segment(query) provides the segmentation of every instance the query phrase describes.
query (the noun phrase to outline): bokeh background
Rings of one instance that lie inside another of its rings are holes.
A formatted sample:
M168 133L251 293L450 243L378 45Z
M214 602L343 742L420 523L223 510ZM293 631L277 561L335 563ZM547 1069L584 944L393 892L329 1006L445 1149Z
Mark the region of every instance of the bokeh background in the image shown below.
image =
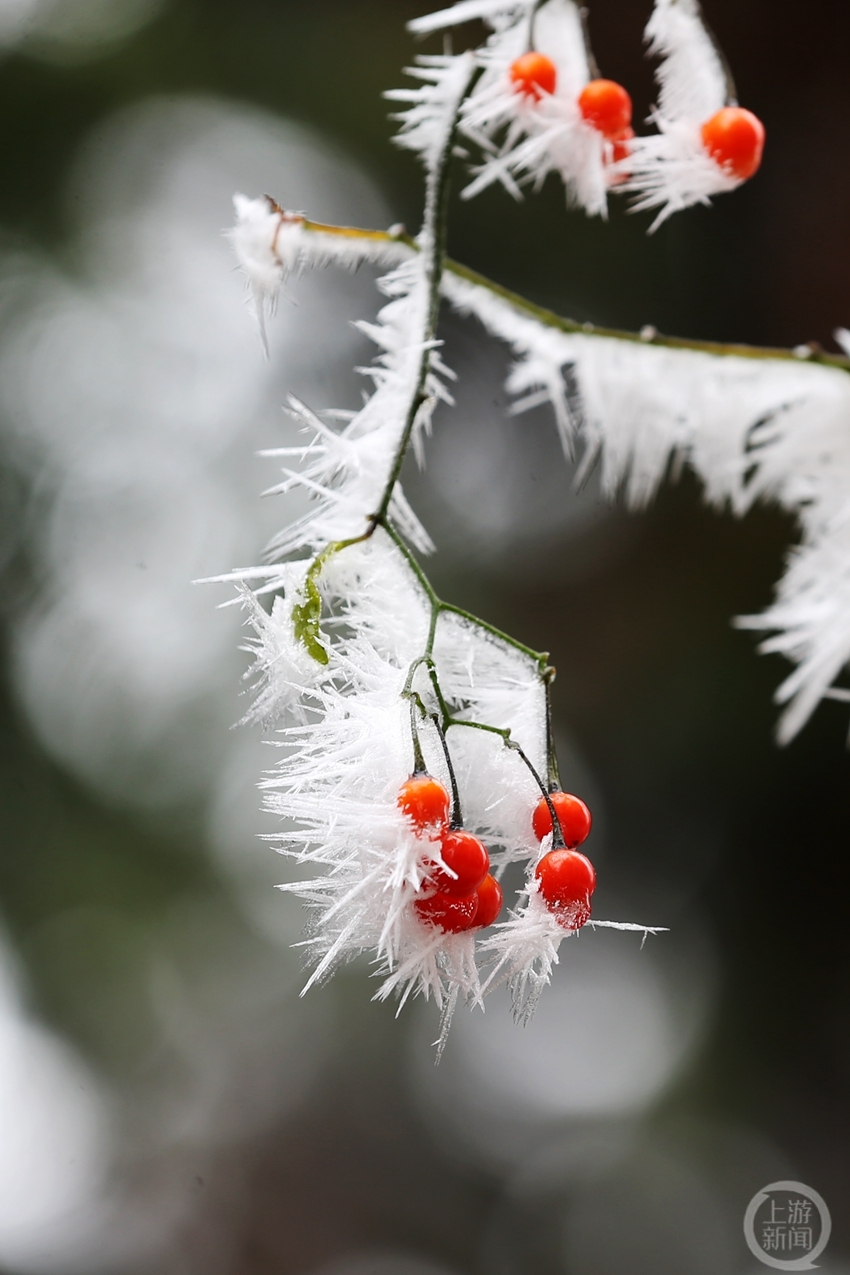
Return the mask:
M767 505L740 521L707 508L687 471L643 514L601 504L592 484L576 495L546 412L510 419L501 385L506 356L471 324L445 319L446 357L461 375L456 411L439 413L426 471L405 481L440 549L432 570L439 591L554 657L562 770L597 815L590 850L600 872L597 913L671 927L642 950L632 937L599 932L569 946L535 1021L523 1031L495 999L485 1016L458 1015L442 1066L433 1067L434 1008L377 1006L365 961L301 1001L298 910L273 887L288 871L257 834L273 831L254 787L273 756L251 728L230 729L245 709L239 615L216 608L227 592L190 581L250 562L297 506L259 498L276 471L255 453L292 435L280 405L290 388L317 407L357 402L356 365L371 355L348 321L375 313L373 277L318 274L292 284L270 328L271 359L264 361L246 294L223 237L233 190L269 194L320 219L417 227L422 189L413 161L393 148L382 94L415 51L403 23L424 9L409 0L0 0L0 549L3 671L0 683L0 1268L7 1272L149 1275L753 1275L741 1223L753 1192L775 1179L800 1178L826 1197L835 1227L823 1270L838 1275L850 1250L850 947L845 863L850 835L846 707L828 703L787 750L774 746L772 693L785 669L729 621L766 605L797 529ZM465 262L575 318L701 337L794 345L849 323L850 9L839 1L706 0L705 10L737 73L740 99L767 123L765 166L745 190L676 217L649 239L646 220L615 208L607 225L566 211L555 183L520 207L497 191L453 210L449 249ZM649 0L594 0L590 24L603 73L626 83L643 118L653 91L640 40Z

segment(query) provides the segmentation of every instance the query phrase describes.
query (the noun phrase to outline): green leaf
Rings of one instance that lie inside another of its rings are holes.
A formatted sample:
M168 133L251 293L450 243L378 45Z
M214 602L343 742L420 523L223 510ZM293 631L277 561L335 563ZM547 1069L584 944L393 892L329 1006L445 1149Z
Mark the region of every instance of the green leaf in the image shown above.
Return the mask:
M300 641L312 658L322 665L329 664L329 653L319 639L322 599L311 568L306 577L302 593L304 599L302 603L293 606L292 613L293 626L296 639Z

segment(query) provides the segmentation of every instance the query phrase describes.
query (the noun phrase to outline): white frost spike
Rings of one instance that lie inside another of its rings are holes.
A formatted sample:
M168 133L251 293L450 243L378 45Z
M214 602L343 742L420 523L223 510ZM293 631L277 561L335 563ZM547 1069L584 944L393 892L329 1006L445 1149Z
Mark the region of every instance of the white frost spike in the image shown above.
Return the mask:
M724 171L707 153L701 141L701 126L726 104L728 91L726 73L718 52L703 23L697 0L657 0L645 32L651 52L663 58L655 74L660 86L659 100L651 115L659 133L634 139L629 157L616 166L628 178L621 189L636 195L634 209L660 209L651 229L655 228L675 212L696 203L708 204L711 196L735 189L742 180Z
M434 650L444 694L448 700L462 706L456 715L504 729L510 728L514 739L521 745L536 768L545 768L546 754L545 694L537 660L512 647L508 643L458 614L446 610L439 617Z
M659 115L654 118L660 132L654 135L635 138L631 143L631 155L617 166L628 176L619 189L637 196L632 205L635 211L661 209L649 229L654 231L673 214L697 203L708 205L712 196L736 189L744 180L727 172L710 157L703 146L701 136L702 120L667 120Z
M844 698L843 691L830 691L831 685L850 661L850 502L846 502L831 526L824 527L822 534L791 552L788 569L779 586L777 601L762 615L740 619L737 624L743 628L779 631L760 645L762 653L779 653L798 665L776 692L777 702L790 705L780 721L779 736L782 743L790 741L803 726L822 698Z
M453 132L454 122L474 69L474 57L470 52L457 56L425 56L418 58L415 67L405 69L407 74L421 83L420 88L389 90L384 95L387 99L408 104L408 109L397 116L402 126L394 140L400 146L418 153L429 176L428 205L434 198L432 181L443 152ZM430 220L426 209L426 223Z
M511 994L514 1016L519 1023L527 1024L533 1015L543 991L550 981L554 967L559 961L559 946L564 939L578 933L564 928L549 909L538 891L536 881L532 877L527 886L527 900L524 906L510 913L508 921L496 926L494 934L482 944L482 957L491 957L495 964L484 985L485 991L507 981ZM551 836L543 843L548 849Z
M518 1023L528 1024L559 960L559 947L564 938L577 938L580 931L566 928L549 908L539 891L537 882L532 875L526 885L526 903L510 913L508 921L497 926L493 935L482 944L482 957L489 957L495 962L482 988L484 993L506 981L511 994L514 1017ZM663 932L660 928L628 923L591 920L585 922L585 928L608 928L642 934L644 943L648 935ZM550 833L540 847L541 856L551 849L552 838Z
M291 592L267 617L251 599L258 669L264 680L255 715L266 719L285 705L290 711L278 735L284 759L264 784L267 808L300 827L282 834L283 852L301 864L319 867L320 875L282 887L300 897L314 914L311 934L305 945L314 965L307 987L329 975L338 964L364 951L373 951L384 980L376 996L433 995L443 1011L445 1031L458 996L474 1002L480 997L472 936L447 936L419 919L413 905L430 864L440 861L439 844L416 834L397 806L398 791L412 770L413 758L409 705L401 695L410 664L424 651L430 624L430 604L418 581L398 550L380 529L367 541L336 554L327 563L319 579L331 618L322 624L330 659L328 666L317 665L296 643L291 628L291 607L301 588L307 563L285 564L277 569ZM425 723L419 736L430 772L448 783L443 753L432 726ZM300 681L302 696L286 700Z
M419 926L407 952L401 955L397 967L387 975L374 999L383 1000L399 993L399 1013L411 995L423 995L426 1000L432 996L441 1012L440 1031L435 1043L437 1047L436 1062L441 1058L458 1000L462 994L464 1002L471 1007L482 1004L479 973L475 957L475 937L473 933L445 934L423 922L413 922Z
M508 22L529 11L534 7L535 0L465 0L461 0L453 6L412 20L407 24L408 30L417 35L423 35L478 19L483 19L493 25L499 25Z
M574 351L562 333L517 310L490 290L447 272L443 279L443 293L458 313L476 317L490 333L508 343L517 358L505 384L510 394L518 396L511 411L517 413L547 402L552 406L565 455L572 457L578 420L571 404L571 387L567 384L566 369L573 363Z
M835 330L833 335L836 342L839 346L844 354L850 357L850 330L844 327L840 327Z
M430 604L421 586L400 554L390 543L383 531L378 530L370 539L332 556L322 571L322 585L334 613L324 624L331 634L346 628L371 646L383 660L398 668L406 669L425 650L430 622Z
M304 550L318 552L327 544L356 537L368 530L370 514L378 509L402 437L408 409L418 383L429 295L423 256L412 255L378 284L390 299L380 312L376 323L359 325L382 351L374 363L361 370L375 383L375 391L342 430L335 430L296 398L290 398L291 413L302 423L307 439L302 447L279 449L277 454L302 462L296 469L288 463L283 469L283 480L270 489L269 495L301 488L307 491L315 502L313 510L283 530L271 543L270 552L279 558ZM395 525L421 552L429 552L434 546L404 497L399 484L395 486L388 513ZM416 431L427 431L437 401L452 401L433 365L426 378L426 399L416 419ZM233 573L236 579L257 575L257 569ZM278 572L273 565L266 570L272 588Z
M479 56L484 72L464 105L461 131L484 150L484 158L474 179L462 193L469 199L494 182L499 181L517 198L522 184L532 182L539 187L550 172L557 172L565 185L568 201L580 205L590 214L606 215L608 190L612 171L606 165L606 144L600 133L583 119L577 100L590 75L581 20L577 6L570 0L551 0L534 13L534 46L554 63L557 75L555 91L538 99L519 93L510 78L510 65L530 47L531 6L517 11L517 21L493 34Z

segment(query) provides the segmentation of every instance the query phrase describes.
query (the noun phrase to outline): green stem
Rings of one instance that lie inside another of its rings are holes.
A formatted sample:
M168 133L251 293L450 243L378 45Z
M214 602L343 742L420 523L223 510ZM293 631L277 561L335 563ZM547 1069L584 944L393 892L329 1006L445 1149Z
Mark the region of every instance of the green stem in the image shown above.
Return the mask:
M540 9L547 0L536 0L529 16L528 43L528 52L535 52L535 26L537 15Z
M437 614L446 613L454 614L481 629L537 663L541 671L541 677L548 669L549 653L537 652L466 610L441 600L435 592L423 570L401 536L386 522L381 522L382 527L403 555ZM433 631L431 637L431 650L433 647ZM436 623L432 614L432 626Z
M452 761L444 726L437 715L432 715L432 720L437 730L442 747L449 775L452 794L452 807L450 823L450 829L455 830L463 828L463 816L457 779Z
M738 102L736 85L729 61L716 35L707 22L699 4L698 7L698 16L720 62L725 80L726 94L725 106L737 106Z
M450 186L451 161L456 137L457 117L456 113L434 170L429 178L425 222L417 249L427 253L426 274L428 286L428 309L425 330L422 335L422 352L416 388L410 403L404 427L380 504L375 516L376 521L384 521L411 441L419 412L428 399L427 384L439 312L447 233L447 217ZM472 65L464 97L477 73Z
M589 75L592 80L600 79L600 71L593 52L590 37L588 17L589 19L589 13L587 7L581 7L579 11L583 39Z
M426 774L427 770L419 739L415 715L416 708L423 718L428 718L433 724L437 732L443 751L449 776L452 795L452 812L450 824L452 828L462 828L462 814L458 784L445 734L445 724L450 718L433 667L433 662L427 655L416 659L410 667L401 698L407 698L410 704L411 720L411 728L414 756L414 774ZM442 722L439 713L429 713L418 693L411 688L415 670L424 663L432 667L432 679L438 691L438 696L443 717Z
M408 692L410 712L411 733L414 758L413 775L421 775L427 773L427 770L419 738L416 717L417 706L424 715L424 708L418 696Z
M441 688L437 668L431 654L433 641L429 638L429 647L427 652L413 661L409 669L407 678L402 692L402 696L419 696L412 689L413 678L417 669L424 664L427 668L429 676L442 717L442 729L451 720L451 714ZM422 707L423 714L430 715Z
M559 315L494 282L486 276L447 257L444 262L446 272L485 289L508 303L519 312L535 319L545 326L570 334L586 335L675 349L688 350L724 357L730 356L758 360L801 361L801 355L792 350L735 343L724 343L666 336L653 329L645 329L640 333L598 326L588 322L582 323ZM418 251L419 247L415 240L404 232L394 233L336 226L305 220L301 223L304 231L372 242L401 244L412 251ZM802 361L833 367L850 372L850 357L825 352L815 343L809 343Z
M511 637L489 623L475 616L471 613L456 605L440 602L440 612L454 614L493 636L536 662L540 669L542 675L548 667L549 652L537 652L519 641Z
M548 788L523 749L511 736L510 728L499 728L493 725L456 718L451 718L446 727L457 726L484 731L501 737L505 746L518 754L537 784L549 810L553 829L553 849L565 849L565 844L562 829L549 792Z
M604 327L563 317L494 282L480 273L447 258L445 270L470 283L484 288L505 301L518 311L538 320L542 324L569 334L587 335L667 348L696 351L719 356L732 356L758 360L804 361L818 363L850 371L850 360L847 356L829 354L812 342L806 348L808 352L804 357L792 350L681 338L662 335L653 328L645 328L639 333Z
M551 687L555 677L555 668L549 668L544 675L546 702L546 735L548 792L560 791L561 785L557 756L554 739L552 703Z

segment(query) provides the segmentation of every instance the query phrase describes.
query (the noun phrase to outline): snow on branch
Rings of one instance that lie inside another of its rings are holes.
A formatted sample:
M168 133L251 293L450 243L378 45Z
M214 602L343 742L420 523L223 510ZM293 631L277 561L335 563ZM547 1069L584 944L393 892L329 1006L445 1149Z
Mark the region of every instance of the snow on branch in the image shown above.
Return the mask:
M420 88L389 90L383 94L388 100L407 103L407 109L396 116L402 126L394 139L396 144L417 154L424 164L427 176L425 227L434 219L437 177L444 169L445 152L454 137L456 120L475 68L475 60L471 52L457 56L425 56L418 58L415 66L406 70L407 74L420 82Z
M620 487L633 508L650 501L675 454L690 464L702 480L708 500L742 515L759 499L774 500L799 518L803 536L778 587L777 600L764 614L739 621L742 627L774 633L761 645L764 652L780 652L797 666L776 693L779 703L789 704L778 729L783 742L795 735L850 660L850 520L847 515L850 480L850 378L842 368L794 357L753 357L666 346L649 341L567 331L535 316L534 308L508 299L492 286L449 268L443 275L442 294L458 312L476 317L491 334L506 342L517 356L507 382L518 411L541 402L550 402L566 453L582 443L585 469L599 457L604 490L612 496ZM297 241L297 268L333 261L348 267L387 256L410 259L417 253L410 240L314 232L302 221L286 229Z
M803 541L792 553L774 605L762 615L739 621L745 627L777 632L760 649L781 652L799 666L777 691L778 702L789 704L779 726L783 742L798 732L850 658L850 375L843 369L786 357L759 358L667 347L646 342L557 330L524 312L489 288L446 271L443 292L457 311L477 317L490 333L508 343L518 358L507 381L512 392L550 400L567 446L578 430L585 446L583 469L600 457L603 488L610 497L621 487L633 508L650 501L675 455L688 462L702 480L708 501L742 515L759 499L773 500L798 517ZM570 413L570 394L577 386L581 407L580 423Z
M408 24L408 30L417 35L424 35L478 19L482 19L494 26L514 19L519 15L529 12L535 6L535 0L460 0L460 2L446 9L411 20Z

